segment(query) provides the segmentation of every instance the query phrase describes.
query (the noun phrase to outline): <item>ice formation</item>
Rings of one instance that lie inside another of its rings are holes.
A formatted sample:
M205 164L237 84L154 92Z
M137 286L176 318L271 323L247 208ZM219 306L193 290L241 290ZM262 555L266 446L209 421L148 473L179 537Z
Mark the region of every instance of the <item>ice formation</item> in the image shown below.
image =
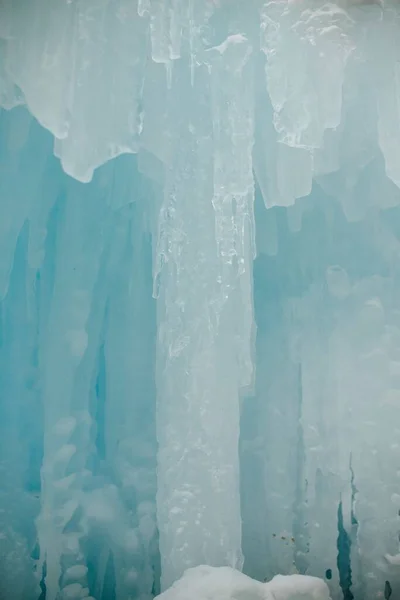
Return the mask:
M400 469L400 117L400 11L395 2L283 0L0 0L0 600L149 600L181 578L188 569L202 565L242 570L256 597L272 587L260 583L279 574L292 575L297 599L308 575L325 580L332 599L376 600L400 597ZM318 581L315 600L326 598L325 585ZM173 590L203 572L190 571ZM245 576L229 570L240 584Z
M159 600L202 600L218 599L222 598L229 600L330 600L328 587L324 582L317 578L302 575L276 576L269 582L258 582L240 572L228 567L218 567L200 566L186 571L182 578L176 582L166 591L159 596Z

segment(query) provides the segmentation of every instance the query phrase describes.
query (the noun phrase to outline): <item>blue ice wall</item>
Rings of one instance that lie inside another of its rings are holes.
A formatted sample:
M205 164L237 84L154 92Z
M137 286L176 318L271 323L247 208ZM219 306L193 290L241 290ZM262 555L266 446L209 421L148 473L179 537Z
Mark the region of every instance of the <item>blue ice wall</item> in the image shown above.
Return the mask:
M22 107L1 114L2 215L1 394L1 591L3 598L38 598L44 573L47 597L56 596L61 585L67 598L85 589L99 598L132 592L151 595L159 563L155 526L155 381L154 377L155 317L151 272L152 252L144 205L147 192L133 156L123 156L99 169L90 185L81 184L66 176L52 152L52 138ZM116 576L105 575L111 560ZM115 589L103 595L104 585Z
M1 0L0 9L0 600L149 600L178 579L187 568L203 564L240 568L258 580L295 572L325 578L333 600L395 598L400 592L400 485L398 463L400 443L400 110L400 13L395 3L315 0L241 2L237 0Z

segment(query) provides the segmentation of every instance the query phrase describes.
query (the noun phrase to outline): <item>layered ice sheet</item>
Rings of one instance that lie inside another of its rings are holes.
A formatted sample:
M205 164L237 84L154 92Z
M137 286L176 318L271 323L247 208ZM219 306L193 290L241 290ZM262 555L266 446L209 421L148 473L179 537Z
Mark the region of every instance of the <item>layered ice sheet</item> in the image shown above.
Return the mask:
M299 574L325 579L333 600L394 598L400 594L399 539L400 349L400 12L395 2L253 0L0 0L0 598L6 600L150 599L177 581L188 569L206 564L216 568L257 597L288 598L260 582L280 574L293 576L298 599ZM220 576L208 569L189 572L169 594L196 593L212 598ZM315 597L306 588L304 598L327 598L325 583ZM257 583L229 569L244 569ZM239 597L224 587L225 598Z

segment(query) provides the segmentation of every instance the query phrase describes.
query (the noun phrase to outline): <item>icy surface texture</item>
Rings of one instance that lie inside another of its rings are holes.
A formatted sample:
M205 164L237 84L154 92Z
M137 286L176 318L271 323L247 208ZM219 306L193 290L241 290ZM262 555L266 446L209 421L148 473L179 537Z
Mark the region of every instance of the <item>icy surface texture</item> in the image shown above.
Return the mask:
M187 570L182 577L170 588L157 597L162 600L205 600L239 600L243 599L250 600L331 600L327 585L317 578L299 575L283 576L276 576L269 582L258 582L240 572L228 567L215 568L203 565Z
M154 350L155 306L151 299L151 244L141 203L144 196L133 157L122 157L104 166L89 187L65 176L52 152L52 138L21 107L1 114L1 225L1 407L1 590L2 598L39 598L41 591L39 585L45 572L46 598L102 598L103 586L112 579L119 598L151 595L158 562L155 497ZM114 575L107 575L111 559Z
M204 584L218 572L247 583L261 597L282 598L264 579L299 574L325 579L333 600L374 600L400 597L400 483L398 461L400 435L400 10L395 2L288 0L0 0L0 598L23 600L148 600L177 581L187 569L205 564L229 570L203 572ZM173 590L185 590L191 577L198 593L211 597L193 570ZM241 568L259 584L238 574Z

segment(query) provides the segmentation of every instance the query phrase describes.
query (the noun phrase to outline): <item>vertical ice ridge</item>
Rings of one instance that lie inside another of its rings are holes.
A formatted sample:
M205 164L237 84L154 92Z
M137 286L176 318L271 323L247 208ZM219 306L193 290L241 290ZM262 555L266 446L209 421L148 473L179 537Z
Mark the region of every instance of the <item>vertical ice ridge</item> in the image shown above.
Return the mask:
M0 231L0 298L4 297L7 291L9 278L12 267L14 253L18 237L24 224L33 210L37 210L35 199L41 187L41 179L47 172L48 151L51 146L51 140L47 136L45 132L36 127L31 115L22 107L18 107L14 112L2 112L0 116L3 134L0 150L4 173L0 185L0 193L3 199L0 209L1 218Z
M255 254L254 207L254 186L252 161L254 117L253 94L253 71L251 61L253 48L243 34L235 34L227 38L220 46L209 49L204 53L210 65L212 118L213 124L214 159L213 163L213 205L215 213L215 230L217 249L221 264L220 284L222 305L228 300L232 291L238 298L234 308L242 317L242 326L237 333L236 342L243 387L251 385L253 371L252 358L253 328L251 264Z
M387 175L400 188L400 170L398 161L400 126L400 105L399 101L400 87L400 72L399 65L400 47L398 37L400 22L397 10L389 9L384 15L381 23L375 25L374 29L370 29L372 36L371 66L375 73L378 113L378 126L379 144L385 158Z
M63 587L73 585L83 591L85 587L85 576L78 582L70 581L67 575L68 568L85 564L80 543L88 533L84 505L83 488L88 475L86 465L90 453L92 420L90 415L89 394L85 388L92 376L90 370L85 375L85 361L90 361L91 342L96 338L96 330L92 330L91 308L103 247L107 242L106 195L96 186L88 193L81 184L71 181L66 184L64 204L59 207L61 216L55 249L57 258L53 291L47 327L44 336L40 359L43 377L44 443L42 474L41 512L37 520L38 535L41 555L39 565L46 563L46 586L48 598L55 599Z
M34 449L40 422L35 384L37 380L33 357L36 334L34 322L28 312L26 274L27 227L26 226L19 236L6 300L1 304L0 345L0 360L1 376L0 408L2 416L0 422L0 467L1 479L0 502L0 575L1 581L0 594L4 597L12 597L18 600L36 600L41 593L35 577L35 564L31 554L35 546L35 533L32 523L39 508L39 496L37 486L38 473L31 458L31 454Z
M175 137L172 164L168 167L159 224L157 277L158 281L157 427L159 444L157 505L162 565L162 587L166 587L188 567L201 563L242 566L241 547L238 468L239 390L249 379L249 366L238 354L239 338L247 353L249 348L247 312L252 316L251 277L250 268L252 253L251 240L246 221L250 216L253 183L250 158L241 154L243 141L251 151L252 143L251 106L243 105L233 84L242 82L241 68L236 72L228 56L215 49L216 59L223 61L219 76L225 78L223 100L231 100L231 109L222 117L222 97L212 96L219 68L212 63L211 76L205 67L192 83L186 64L176 69L171 93L186 99L177 110L172 104L170 111ZM229 175L233 173L223 154L223 148L238 168L233 183ZM235 323L238 306L245 325ZM245 53L239 48L239 56L249 55L245 45ZM240 159L248 161L239 167ZM235 201L237 214L232 211Z
M189 13L189 3L181 0L171 0L165 1L155 0L151 0L150 9L150 27L152 47L152 57L155 62L168 64L171 60L175 60L181 58L181 51L183 31L187 26Z
M202 2L196 2L192 0L140 0L138 7L139 15L149 17L149 22L151 45L151 54L154 62L165 64L168 70L172 69L172 62L188 54L191 56L191 68L193 77L195 54L202 44L200 34L203 26L214 12L216 7L213 0L206 0Z
M338 572L336 567L337 511L343 489L340 477L337 434L336 429L338 425L338 407L331 373L329 334L329 321L324 309L323 288L314 284L304 296L300 305L301 335L302 409L301 419L304 443L306 450L304 475L307 482L307 490L306 494L309 547L306 559L308 563L308 572L318 573L320 577L324 577L326 570L331 568L332 576L330 583L332 596L339 599L338 580ZM314 325L314 314L319 314L318 324ZM330 433L334 427L334 436ZM320 402L321 396L325 400Z
M299 541L295 535L293 507L295 503L296 471L296 454L293 450L297 443L297 416L295 408L295 400L298 395L297 376L297 365L290 352L290 328L282 322L283 316L283 308L280 304L278 295L276 299L270 298L258 309L263 312L258 318L257 363L257 393L258 413L254 417L257 424L254 442L256 462L261 464L261 475L256 472L254 477L261 478L262 498L262 511L252 514L257 503L253 500L250 510L257 534L264 543L265 549L261 559L263 566L263 578L271 578L277 573L284 571L288 573L295 572L295 551ZM253 400L250 398L247 410L255 411L256 407L252 406ZM251 494L251 490L242 491L244 496ZM248 465L249 472L255 467Z
M155 520L156 470L155 460L156 448L154 416L155 408L155 388L151 383L154 377L152 370L155 344L154 320L155 306L151 305L151 254L150 241L143 231L144 208L138 201L135 208L130 207L129 221L125 212L118 225L122 253L110 269L113 285L109 300L105 338L106 381L108 402L105 411L106 460L110 467L119 486L123 515L115 515L120 520L111 524L110 531L116 577L117 596L123 600L135 596L145 600L152 598L152 590L157 588L158 569L157 562L157 528Z

